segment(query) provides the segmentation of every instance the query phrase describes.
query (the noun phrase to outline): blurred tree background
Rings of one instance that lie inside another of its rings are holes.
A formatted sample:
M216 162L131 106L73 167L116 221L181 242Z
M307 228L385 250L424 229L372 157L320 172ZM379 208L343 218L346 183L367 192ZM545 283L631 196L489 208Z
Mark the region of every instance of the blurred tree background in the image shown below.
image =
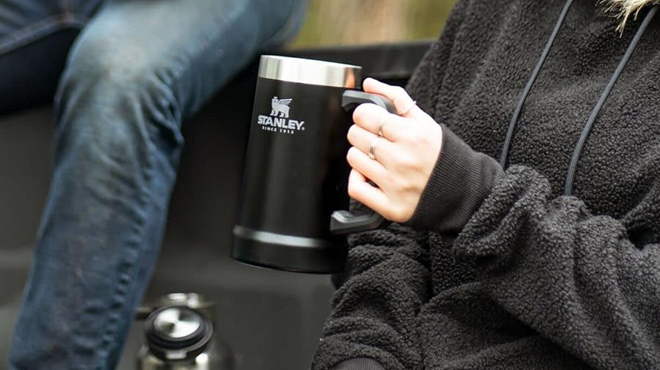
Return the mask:
M293 47L325 46L393 42L407 40L435 38L439 35L448 14L456 0L310 0L309 6L304 25Z

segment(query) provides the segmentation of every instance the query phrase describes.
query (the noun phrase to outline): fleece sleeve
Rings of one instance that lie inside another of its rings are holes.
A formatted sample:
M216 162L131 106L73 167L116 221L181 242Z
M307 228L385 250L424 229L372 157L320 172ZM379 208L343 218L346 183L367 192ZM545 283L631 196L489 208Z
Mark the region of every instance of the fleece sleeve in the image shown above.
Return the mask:
M553 197L549 183L545 177L529 167L513 166L505 172L492 160L474 151L448 131L450 135L412 221L414 226L456 235L453 252L458 261L471 263L482 276L482 281L489 295L505 309L532 328L595 368L622 369L630 368L639 369L656 368L660 362L660 254L659 233L656 225L660 215L660 186L655 186L633 210L619 218L593 215L577 197ZM626 225L635 225L636 230L633 238Z
M660 362L660 252L657 227L648 226L637 232L632 240L626 226L634 223L652 225L658 223L640 220L646 217L657 220L660 213L660 191L656 185L638 207L620 219L591 214L583 202L575 197L552 197L550 186L546 178L528 167L512 167L495 182L492 191L455 240L454 253L458 260L472 262L483 275L486 290L501 306L532 328L595 368L622 369L655 369Z
M388 229L358 234L351 237L347 273L348 277L333 296L333 310L326 323L314 362L314 370L367 370L396 369L405 370L422 369L415 325L415 319L422 305L428 301L430 285L427 248L423 235L418 242L419 237L410 229L393 223Z

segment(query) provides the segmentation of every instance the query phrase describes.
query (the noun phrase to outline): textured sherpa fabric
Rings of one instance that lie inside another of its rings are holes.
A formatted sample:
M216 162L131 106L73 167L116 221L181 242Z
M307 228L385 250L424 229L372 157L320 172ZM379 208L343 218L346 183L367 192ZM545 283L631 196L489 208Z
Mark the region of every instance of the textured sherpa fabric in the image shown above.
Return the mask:
M421 107L443 125L445 144L410 227L394 224L384 230L358 234L350 237L349 267L333 299L333 310L327 321L313 366L317 370L356 370L378 366L388 370L451 369L527 370L546 369L660 369L660 103L660 16L651 23L595 123L578 164L573 196L563 196L564 183L572 154L583 127L648 9L629 21L622 35L616 29L620 21L606 13L605 4L595 0L576 0L528 98L515 131L505 171L497 163L514 108L563 7L564 1L514 0L459 0L440 39L434 44L410 82L408 90ZM468 192L460 202L453 198Z

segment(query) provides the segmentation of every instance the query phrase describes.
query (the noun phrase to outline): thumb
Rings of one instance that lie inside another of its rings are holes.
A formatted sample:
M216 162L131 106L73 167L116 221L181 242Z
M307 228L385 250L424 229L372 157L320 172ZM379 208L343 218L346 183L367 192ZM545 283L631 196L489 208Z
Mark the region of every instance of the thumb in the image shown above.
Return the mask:
M425 115L422 110L418 108L413 100L403 88L399 86L395 86L384 83L372 78L366 78L363 83L363 87L365 92L381 95L389 99L395 106L398 114L404 117L420 119L424 117Z

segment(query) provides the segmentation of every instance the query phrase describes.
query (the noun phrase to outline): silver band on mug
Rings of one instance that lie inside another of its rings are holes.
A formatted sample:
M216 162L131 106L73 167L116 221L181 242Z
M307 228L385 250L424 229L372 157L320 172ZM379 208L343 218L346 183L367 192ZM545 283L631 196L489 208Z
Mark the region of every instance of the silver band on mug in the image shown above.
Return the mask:
M289 82L323 86L357 89L361 89L361 67L353 65L322 61L309 59L267 55L261 57L259 69L259 77L264 78Z

